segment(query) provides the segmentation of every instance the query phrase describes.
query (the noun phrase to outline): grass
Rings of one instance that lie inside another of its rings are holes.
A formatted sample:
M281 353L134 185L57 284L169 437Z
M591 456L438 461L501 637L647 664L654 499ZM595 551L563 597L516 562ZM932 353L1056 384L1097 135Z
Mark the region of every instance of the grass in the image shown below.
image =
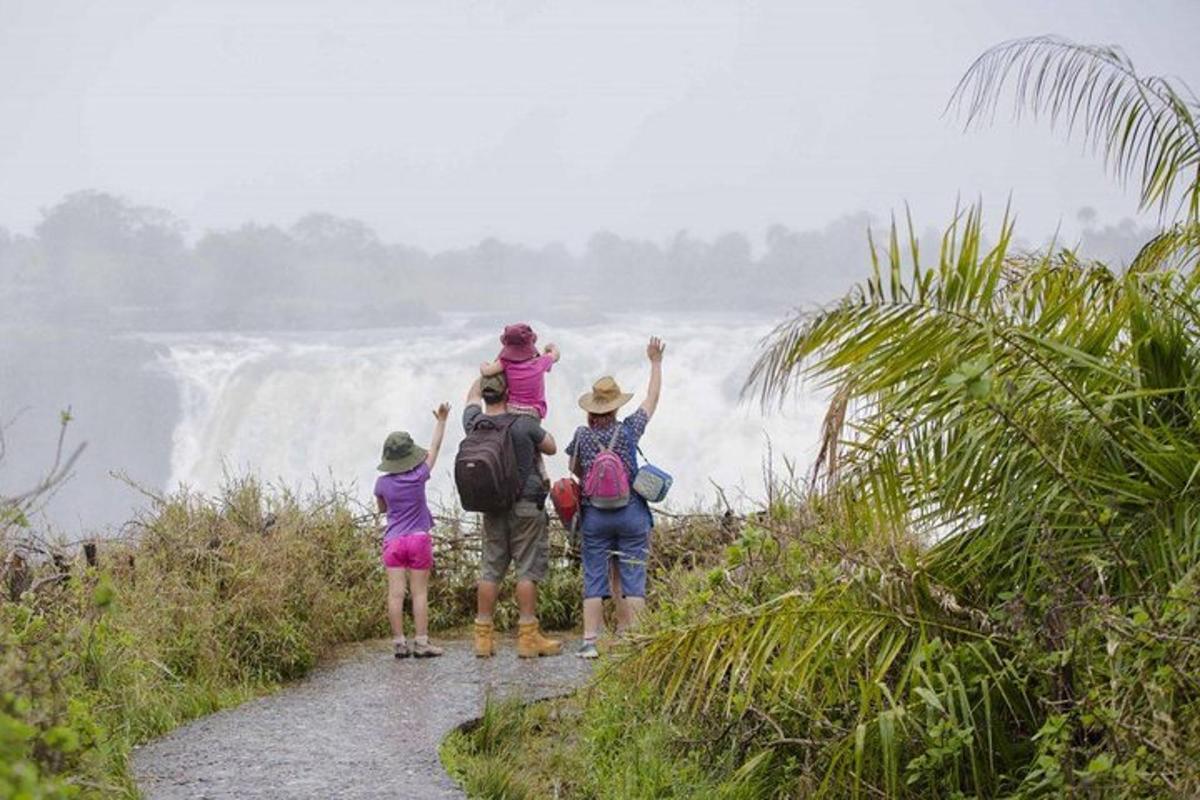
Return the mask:
M182 492L161 499L127 526L127 539L100 543L96 566L89 566L80 553L50 546L18 524L0 539L0 561L32 565L22 574L7 569L6 581L19 597L0 600L0 797L56 798L137 796L129 765L132 748L189 720L241 702L304 675L339 643L386 636L385 585L373 520L344 495L334 490L304 498L248 480L233 480L213 498ZM462 521L444 525L438 540L439 559L431 585L431 626L436 632L461 628L473 618L478 535ZM569 627L574 621L580 594L578 574L554 534L558 556L540 594L543 618L549 626ZM517 617L508 586L499 616L502 627Z

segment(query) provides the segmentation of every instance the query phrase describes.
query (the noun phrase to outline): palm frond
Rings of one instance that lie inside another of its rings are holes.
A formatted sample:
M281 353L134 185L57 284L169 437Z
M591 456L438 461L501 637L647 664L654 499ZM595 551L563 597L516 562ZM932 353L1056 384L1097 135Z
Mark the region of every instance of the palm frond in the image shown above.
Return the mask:
M1200 223L1187 223L1173 226L1157 235L1142 247L1130 265L1131 272L1171 269L1186 271L1193 271L1200 260Z
M950 105L965 113L967 124L992 121L1001 98L1011 84L1015 115L1028 110L1035 116L1048 116L1053 127L1065 127L1069 136L1079 130L1085 141L1102 153L1107 166L1122 183L1136 179L1142 208L1158 207L1165 216L1175 204L1192 222L1200 220L1200 128L1196 127L1200 106L1187 85L1161 76L1140 76L1125 53L1118 47L1081 45L1052 35L1007 41L984 52L970 67L951 96Z
M834 307L788 319L767 341L747 387L767 401L783 397L804 375L839 389L835 405L853 408L838 444L840 482L893 528L910 527L923 537L943 540L934 553L955 587L982 576L1003 576L1000 580L1034 581L1032 570L1050 570L1070 586L1099 549L1116 569L1115 583L1139 592L1148 576L1140 547L1154 541L1144 518L1160 504L1198 487L1195 469L1200 443L1187 428L1200 410L1200 363L1191 340L1200 324L1195 290L1200 270L1131 270L1122 276L1064 253L1014 257L1006 251L1012 226L1003 224L996 246L983 248L980 210L972 208L949 225L934 266L905 262L908 251L893 225L886 250L876 253L874 275ZM1160 250L1160 258L1187 250L1191 228L1184 227ZM1060 531L1065 538L1029 538L1043 530Z

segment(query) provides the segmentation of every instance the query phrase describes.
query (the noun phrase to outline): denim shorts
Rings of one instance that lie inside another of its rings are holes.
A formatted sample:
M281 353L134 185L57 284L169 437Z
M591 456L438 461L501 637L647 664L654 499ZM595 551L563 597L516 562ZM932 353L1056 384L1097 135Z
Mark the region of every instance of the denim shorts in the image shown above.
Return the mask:
M627 507L616 509L598 509L586 505L582 510L582 555L585 598L606 597L611 595L609 584L609 563L611 557L617 556L623 596L645 597L646 565L652 520L648 506L638 498L632 498Z

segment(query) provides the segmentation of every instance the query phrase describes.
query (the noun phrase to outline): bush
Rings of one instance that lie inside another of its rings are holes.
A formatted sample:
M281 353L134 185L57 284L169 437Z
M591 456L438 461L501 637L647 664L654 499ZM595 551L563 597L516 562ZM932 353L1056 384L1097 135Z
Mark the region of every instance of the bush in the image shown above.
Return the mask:
M19 790L33 797L136 794L127 766L132 746L173 728L181 722L241 700L281 681L302 675L336 643L385 634L383 584L373 530L365 526L345 497L333 492L304 502L288 493L267 494L255 480L233 481L216 499L183 493L165 499L135 522L129 540L101 543L98 567L70 563L59 575L48 561L39 575L47 580L16 602L0 604L0 795L11 796Z

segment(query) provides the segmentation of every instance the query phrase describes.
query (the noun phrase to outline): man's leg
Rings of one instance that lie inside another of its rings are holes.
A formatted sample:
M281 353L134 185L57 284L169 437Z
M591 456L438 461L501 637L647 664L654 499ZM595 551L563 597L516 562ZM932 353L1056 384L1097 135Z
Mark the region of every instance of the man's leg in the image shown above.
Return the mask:
M519 611L518 656L525 657L556 655L561 652L561 642L543 637L537 617L537 582L545 578L548 567L548 514L531 502L520 501L510 514L511 548L518 579L516 593Z
M474 649L477 657L490 657L495 651L493 614L498 598L499 585L502 581L511 557L509 542L510 536L507 514L484 513L483 518L483 548L480 579L477 584L477 611L474 628Z
M526 624L532 622L537 622L537 585L533 580L523 579L516 584L515 593L519 611L519 623Z
M480 579L477 584L477 622L491 623L498 598L499 586L502 582L512 557L510 527L507 513L484 513L482 521L482 551Z
M492 621L497 600L499 587L497 583L480 578L477 585L477 610L476 621L489 623Z

